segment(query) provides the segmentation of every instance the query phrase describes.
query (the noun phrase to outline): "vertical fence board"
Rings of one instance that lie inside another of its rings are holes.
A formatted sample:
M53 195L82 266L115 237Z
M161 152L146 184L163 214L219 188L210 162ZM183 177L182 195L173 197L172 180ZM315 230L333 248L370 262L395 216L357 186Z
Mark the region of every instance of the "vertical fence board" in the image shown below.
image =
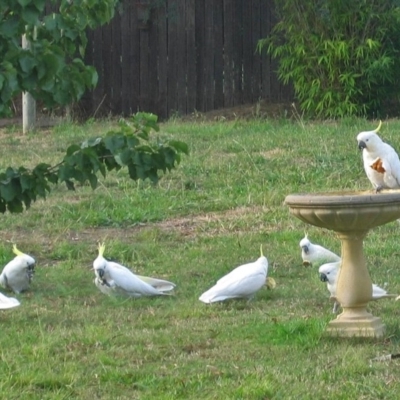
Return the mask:
M213 36L214 34L214 78L214 109L224 108L224 89L223 85L224 79L224 60L223 23L223 0L219 0L214 2L214 13L213 17L214 31Z
M195 5L195 27L196 35L196 64L195 66L197 75L196 96L196 109L202 112L205 108L205 95L204 62L205 33L204 28L204 19L205 15L204 6L204 1L200 1L196 0Z
M110 78L111 82L111 93L112 113L120 113L122 108L121 95L122 80L121 67L121 16L118 12L115 17L117 23L112 24L111 28L112 36L112 41L111 45L112 49L111 68L112 74Z
M233 89L234 61L233 57L234 51L233 34L233 30L237 28L234 26L233 17L233 0L224 0L224 106L227 107L233 106L234 102L233 97Z
M157 57L157 66L158 76L153 78L158 80L158 94L155 112L161 118L168 118L168 97L167 93L168 83L168 55L167 44L168 46L167 37L167 6L165 3L156 8L156 17L158 46Z
M168 0L167 16L168 20L167 19L168 55L168 78L167 82L168 110L168 115L172 115L176 113L178 109L177 92L177 75L178 73L176 41L177 43L177 0Z
M247 2L242 2L242 8L243 24L242 22L243 30L242 41L243 51L242 56L243 54L243 70L242 79L243 95L242 100L244 104L253 102L252 87L253 65L254 53L255 49L253 48L251 27L252 21L252 0L248 0Z
M186 27L186 1L177 1L177 12L176 35L176 41L175 45L176 51L176 69L179 69L179 73L177 73L177 83L176 87L177 93L177 110L179 115L187 115L186 100L187 96L186 94L187 80L186 82L187 72L187 66Z
M233 28L232 32L233 36L233 43L234 45L232 54L233 64L233 99L234 105L238 105L242 104L242 89L242 73L243 53L242 30L242 7L241 9L242 0L233 0L232 4L233 12Z
M187 55L186 59L187 77L187 86L185 89L187 100L187 113L189 114L196 110L196 88L197 84L196 73L196 37L195 14L195 0L186 0L186 47Z
M124 115L128 115L134 111L131 108L131 104L130 100L132 88L131 57L131 39L132 37L130 31L131 31L130 22L131 17L132 3L124 1L123 6L123 11L121 17L121 68L122 72L121 85L121 110Z
M204 0L205 5L204 14L204 25L205 39L203 56L204 58L204 75L205 97L204 111L213 110L214 108L214 55L215 51L214 42L214 23L213 16L214 0Z
M253 97L252 100L254 102L258 101L262 96L262 88L261 71L262 57L256 49L257 44L258 40L262 38L261 33L261 25L263 22L260 16L261 16L260 0L252 0L252 11L251 26L252 28L251 41L254 53L253 70L251 77L251 88Z

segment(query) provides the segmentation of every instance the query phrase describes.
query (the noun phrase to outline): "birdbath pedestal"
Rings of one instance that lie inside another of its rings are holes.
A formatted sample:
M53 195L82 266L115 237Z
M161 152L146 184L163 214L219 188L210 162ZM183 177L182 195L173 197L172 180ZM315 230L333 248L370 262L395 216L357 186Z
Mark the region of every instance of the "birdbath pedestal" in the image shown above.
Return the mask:
M385 327L380 318L375 317L366 310L367 304L372 298L372 282L366 264L363 248L363 239L371 228L391 222L400 217L400 190L390 190L377 193L370 191L361 192L338 192L315 194L293 194L286 197L285 204L289 206L291 214L309 224L335 231L341 242L341 266L337 281L336 296L344 311L327 325L327 333L333 336L356 337L381 337L384 333Z

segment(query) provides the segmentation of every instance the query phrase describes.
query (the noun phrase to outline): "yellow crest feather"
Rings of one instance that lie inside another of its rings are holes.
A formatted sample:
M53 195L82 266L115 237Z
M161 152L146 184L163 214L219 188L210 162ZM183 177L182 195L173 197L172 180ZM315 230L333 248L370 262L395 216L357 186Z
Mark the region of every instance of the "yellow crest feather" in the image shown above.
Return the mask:
M382 122L380 119L378 127L376 128L375 132L379 132L380 129L382 124Z
M13 250L12 250L14 254L18 256L23 255L25 254L23 253L19 250L18 249L15 243L13 246Z
M262 245L261 243L260 248L261 257L264 257L262 246Z
M103 256L105 249L105 244L103 243L99 243L98 250L98 255L102 257L103 257Z

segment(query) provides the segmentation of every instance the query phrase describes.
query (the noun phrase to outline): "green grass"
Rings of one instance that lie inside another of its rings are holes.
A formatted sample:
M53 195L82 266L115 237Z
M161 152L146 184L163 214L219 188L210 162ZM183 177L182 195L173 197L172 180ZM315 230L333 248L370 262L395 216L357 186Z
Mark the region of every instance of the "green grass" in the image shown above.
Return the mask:
M265 120L213 122L193 122L171 121L161 125L161 133L188 142L191 153L177 169L165 175L156 187L147 182L131 182L125 170L109 175L94 192L87 185L69 193L64 186L55 187L46 201L39 201L21 215L3 214L0 232L0 266L12 257L11 244L16 242L21 250L34 256L37 261L36 275L30 291L20 295L21 307L0 314L0 391L5 399L246 399L397 399L400 388L399 361L370 363L375 356L398 352L400 341L400 305L392 300L369 303L370 311L384 321L388 329L383 339L331 339L324 334L327 323L334 318L326 286L318 280L317 270L301 266L299 242L306 230L312 240L339 253L340 244L334 233L306 225L290 215L284 200L289 193L371 188L363 169L355 138L359 131L373 129L377 123L359 119L320 123ZM40 162L57 163L68 145L106 132L114 123L108 120L80 125L67 124L24 137L16 127L0 131L0 168L23 165L30 168ZM168 279L177 284L175 296L166 298L122 299L106 297L94 287L92 265L99 241L106 241L106 256L131 267L140 274ZM276 290L261 290L253 302L233 301L208 306L198 301L198 296L234 267L258 258L260 243L269 261L269 273L277 282ZM371 278L380 286L386 282L391 293L400 292L398 223L394 222L371 231L364 242ZM400 121L392 120L382 126L381 136L400 151Z

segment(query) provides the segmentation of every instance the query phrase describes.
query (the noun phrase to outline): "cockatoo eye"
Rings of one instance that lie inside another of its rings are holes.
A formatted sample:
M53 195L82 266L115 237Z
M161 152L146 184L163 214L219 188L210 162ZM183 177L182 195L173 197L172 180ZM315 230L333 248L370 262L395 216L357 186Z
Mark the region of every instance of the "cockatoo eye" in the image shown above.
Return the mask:
M102 269L98 269L96 270L99 277L102 278L104 277L104 270Z

